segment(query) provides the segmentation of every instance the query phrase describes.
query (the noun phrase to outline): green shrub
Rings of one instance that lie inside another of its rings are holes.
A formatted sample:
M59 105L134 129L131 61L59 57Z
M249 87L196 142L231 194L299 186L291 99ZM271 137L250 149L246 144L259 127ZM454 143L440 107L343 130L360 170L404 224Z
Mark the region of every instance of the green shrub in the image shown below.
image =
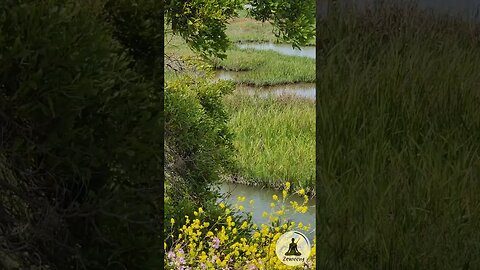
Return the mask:
M166 197L170 198L166 202L166 218L182 216L201 206L205 208L216 199L215 192L211 184L218 183L221 174L226 172L232 165L233 150L232 135L227 124L228 118L222 101L222 97L233 90L233 84L225 81L214 83L198 77L181 76L166 83L165 96L165 122L166 180Z

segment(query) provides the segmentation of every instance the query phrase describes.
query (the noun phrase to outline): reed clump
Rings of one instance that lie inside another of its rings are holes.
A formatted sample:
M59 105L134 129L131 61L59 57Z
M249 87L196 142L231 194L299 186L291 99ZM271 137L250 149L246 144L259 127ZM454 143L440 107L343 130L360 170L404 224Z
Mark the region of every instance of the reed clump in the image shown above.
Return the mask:
M315 101L291 97L273 97L265 98L238 93L225 98L231 116L230 125L235 136L233 141L237 151L235 159L240 169L238 176L243 178L248 184L281 187L287 181L291 181L294 186L307 189L310 194L314 193L315 165Z

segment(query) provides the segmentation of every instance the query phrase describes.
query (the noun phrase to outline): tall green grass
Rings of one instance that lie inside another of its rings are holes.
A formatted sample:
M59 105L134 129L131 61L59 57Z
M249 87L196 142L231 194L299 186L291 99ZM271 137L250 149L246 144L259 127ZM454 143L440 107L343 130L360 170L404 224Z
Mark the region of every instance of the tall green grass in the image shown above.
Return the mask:
M236 157L240 169L237 176L243 181L249 184L273 187L281 187L287 180L297 187L302 187L314 192L315 162L315 104L312 100L308 100L291 97L264 98L239 93L226 97L227 106L231 116L230 125L235 136L234 144L238 151Z
M478 28L455 19L430 16L415 9L381 9L364 15L333 15L318 24L320 64L318 71L318 152L317 156L318 238L317 252L319 269L480 269L480 131L480 48Z

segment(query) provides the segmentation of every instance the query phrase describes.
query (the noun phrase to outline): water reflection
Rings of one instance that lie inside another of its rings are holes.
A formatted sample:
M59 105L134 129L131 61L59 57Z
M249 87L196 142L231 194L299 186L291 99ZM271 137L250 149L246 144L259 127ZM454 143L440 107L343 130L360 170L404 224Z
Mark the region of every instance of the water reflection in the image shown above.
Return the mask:
M270 189L231 183L222 183L220 187L220 193L227 195L227 202L233 205L233 204L237 203L237 199L240 195L247 198L242 204L247 212L253 212L252 223L253 222L258 225L262 224L268 224L269 222L268 216L263 218L262 213L264 212L271 213L270 203L273 202L272 197L275 193L280 199L282 198L281 191L277 191ZM313 242L315 223L315 200L311 199L308 203L309 208L307 213L294 213L292 211L288 213L289 218L297 224L301 222L306 225L310 224L311 232L305 235ZM292 210L288 201L297 201L300 205L304 202L301 197L294 194L289 197L286 203L286 209ZM252 210L249 203L250 200L254 200L253 211Z
M243 91L251 95L257 95L264 98L271 96L295 96L297 97L315 100L316 94L316 88L314 83L298 83L294 84L290 84L261 87L246 86L240 85L237 87L237 91ZM236 76L239 72L220 70L217 71L215 79L218 80L231 80L235 81Z
M217 70L215 76L215 80L230 80L234 81L236 76L239 72L233 71L221 70Z
M275 86L265 87L250 87L242 86L238 88L238 91L245 91L249 94L253 95L257 95L261 97L278 96L293 96L315 100L316 94L316 89L315 84L299 83L301 84L291 84Z
M281 54L293 56L298 56L302 57L315 58L316 54L314 46L305 46L301 47L301 50L297 49L294 49L291 45L285 44L263 43L240 43L236 46L242 49L270 50L277 52Z

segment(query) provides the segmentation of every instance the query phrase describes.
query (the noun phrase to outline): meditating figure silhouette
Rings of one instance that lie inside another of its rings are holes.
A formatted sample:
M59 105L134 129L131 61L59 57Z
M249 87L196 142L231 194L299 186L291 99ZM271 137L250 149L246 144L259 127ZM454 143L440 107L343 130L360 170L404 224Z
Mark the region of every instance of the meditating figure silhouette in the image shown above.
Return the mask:
M293 238L292 237L291 242L289 245L289 248L287 252L284 254L287 256L301 256L301 254L298 250L297 247L297 243L295 243L295 239Z

